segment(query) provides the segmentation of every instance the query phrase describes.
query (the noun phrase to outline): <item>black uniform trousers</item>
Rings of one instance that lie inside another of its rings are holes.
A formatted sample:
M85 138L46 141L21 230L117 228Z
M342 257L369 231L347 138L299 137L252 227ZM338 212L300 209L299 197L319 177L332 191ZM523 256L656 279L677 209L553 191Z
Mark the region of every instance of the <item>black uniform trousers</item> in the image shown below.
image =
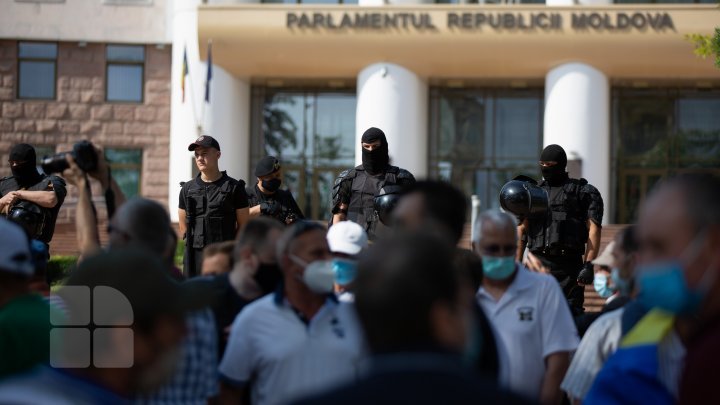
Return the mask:
M200 275L202 267L203 255L203 249L197 249L186 245L185 250L183 263L184 265L184 273L186 277L194 277Z
M545 267L549 268L551 273L557 280L567 300L574 318L584 313L584 286L577 285L577 278L584 263L583 254L548 255L541 251L531 252L542 262Z

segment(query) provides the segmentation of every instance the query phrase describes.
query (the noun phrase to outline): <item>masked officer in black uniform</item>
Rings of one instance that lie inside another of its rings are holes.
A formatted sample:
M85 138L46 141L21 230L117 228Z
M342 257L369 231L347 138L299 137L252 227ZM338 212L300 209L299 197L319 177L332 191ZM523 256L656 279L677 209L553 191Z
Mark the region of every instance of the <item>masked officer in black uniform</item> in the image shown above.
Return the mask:
M546 147L541 153L540 164L544 180L539 186L546 190L549 202L547 216L525 218L519 226L520 237L517 260L521 260L526 245L532 255L536 256L559 282L574 315L579 315L583 313L584 286L593 284L593 266L590 262L597 257L599 251L603 210L603 200L598 190L584 179L571 179L566 171L567 157L563 147L554 144Z
M281 190L282 178L281 166L279 160L272 156L266 156L257 163L254 174L257 178L257 182L255 185L246 187L250 207L249 212L250 217L266 216L274 218L287 225L291 224L298 220L305 219L303 214L289 190Z
M219 170L218 161L221 155L219 143L211 136L203 135L189 145L188 150L195 152L195 160L199 173L195 179L181 184L179 203L179 224L180 232L184 237L186 246L184 259L185 273L191 277L199 274L201 268L203 248L212 243L233 240L237 232L248 219L248 201L244 181L231 178L224 172Z
M12 176L4 177L0 181L0 213L21 224L29 233L31 238L39 240L48 245L53 237L56 219L66 196L66 190L65 183L60 177L40 174L36 167L36 152L30 144L17 144L11 149L9 161L11 168Z
M375 207L375 197L381 194L381 190L391 188L385 186L403 186L415 183L415 177L408 171L389 164L388 144L384 132L378 128L372 127L365 131L361 138L362 154L362 165L342 172L335 181L332 198L332 223L348 220L355 222L364 227L370 240L374 240L377 235L379 217Z

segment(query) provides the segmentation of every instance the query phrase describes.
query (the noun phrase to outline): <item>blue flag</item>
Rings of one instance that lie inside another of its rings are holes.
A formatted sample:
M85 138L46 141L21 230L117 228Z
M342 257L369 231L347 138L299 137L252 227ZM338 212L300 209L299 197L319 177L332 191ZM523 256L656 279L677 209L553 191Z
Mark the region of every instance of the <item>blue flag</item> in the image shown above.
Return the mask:
M212 42L208 41L207 73L206 82L205 97L205 101L209 103L210 101L210 84L212 76L212 54L211 50Z

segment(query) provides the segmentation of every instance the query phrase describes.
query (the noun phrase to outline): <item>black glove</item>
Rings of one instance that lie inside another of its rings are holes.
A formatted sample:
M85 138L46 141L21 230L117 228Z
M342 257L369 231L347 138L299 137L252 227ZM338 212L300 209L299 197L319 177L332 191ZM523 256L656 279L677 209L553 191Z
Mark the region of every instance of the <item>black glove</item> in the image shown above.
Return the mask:
M594 265L590 262L586 262L583 266L578 275L577 280L578 284L591 285L593 284L594 276Z
M261 213L265 215L269 215L272 216L277 214L281 209L281 207L279 203L275 200L269 200L271 201L266 201L261 203L260 206Z

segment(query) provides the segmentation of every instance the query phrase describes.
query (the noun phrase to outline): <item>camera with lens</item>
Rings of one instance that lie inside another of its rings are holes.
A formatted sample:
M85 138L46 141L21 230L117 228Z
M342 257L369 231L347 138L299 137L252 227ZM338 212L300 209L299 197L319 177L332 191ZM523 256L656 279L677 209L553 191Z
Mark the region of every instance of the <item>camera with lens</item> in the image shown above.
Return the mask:
M92 172L97 169L98 161L98 156L92 143L86 140L83 140L76 143L73 147L72 151L58 153L54 155L42 157L41 165L43 172L47 174L56 173L60 173L69 167L66 157L67 152L71 154L79 168L85 172Z

